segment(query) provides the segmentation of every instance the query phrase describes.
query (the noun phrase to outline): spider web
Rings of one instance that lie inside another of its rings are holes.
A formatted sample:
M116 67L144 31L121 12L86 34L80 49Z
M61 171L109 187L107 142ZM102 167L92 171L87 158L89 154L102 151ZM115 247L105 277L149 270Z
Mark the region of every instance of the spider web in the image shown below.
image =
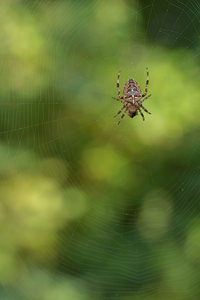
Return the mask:
M199 140L199 22L200 6L198 1L138 1L99 1L32 1L24 0L10 1L1 1L1 42L0 57L1 75L0 120L1 186L0 219L1 225L0 264L1 299L68 299L72 300L99 299L199 299L200 246L199 242L200 224L199 211L200 185L199 156L200 147ZM126 116L118 127L113 116L122 105L110 97L117 96L116 82L118 71L121 70L120 83L121 94L126 79L136 79L144 92L146 79L146 67L150 68L150 83L148 92L153 95L143 104L153 115L145 115L145 123L139 115L132 120Z

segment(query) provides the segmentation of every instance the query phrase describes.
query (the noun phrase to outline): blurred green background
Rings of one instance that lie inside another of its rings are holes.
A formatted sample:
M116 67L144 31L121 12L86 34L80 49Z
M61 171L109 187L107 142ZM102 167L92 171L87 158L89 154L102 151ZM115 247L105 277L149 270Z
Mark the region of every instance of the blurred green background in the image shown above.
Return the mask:
M1 0L0 5L0 70L0 276L0 300L81 300L104 299L123 300L200 299L200 163L199 116L200 104L199 65L200 33L199 21L200 7L196 1L110 0L59 0L55 1ZM149 91L152 95L144 104L153 115L145 114L145 123L139 115L131 120L127 115L118 127L118 118L113 119L114 114L121 108L121 103L113 100L117 95L116 83L118 71L121 71L120 83L121 93L126 80L134 77L144 92L146 79L146 67L149 68L150 78Z

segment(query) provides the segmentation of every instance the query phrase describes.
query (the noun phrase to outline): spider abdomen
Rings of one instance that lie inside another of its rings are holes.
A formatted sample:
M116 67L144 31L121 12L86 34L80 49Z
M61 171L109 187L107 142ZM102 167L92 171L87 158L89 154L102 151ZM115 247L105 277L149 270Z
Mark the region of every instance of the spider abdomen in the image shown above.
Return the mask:
M131 79L129 79L125 84L123 90L123 94L124 98L132 98L133 96L140 97L142 94L140 86L138 84L135 80Z

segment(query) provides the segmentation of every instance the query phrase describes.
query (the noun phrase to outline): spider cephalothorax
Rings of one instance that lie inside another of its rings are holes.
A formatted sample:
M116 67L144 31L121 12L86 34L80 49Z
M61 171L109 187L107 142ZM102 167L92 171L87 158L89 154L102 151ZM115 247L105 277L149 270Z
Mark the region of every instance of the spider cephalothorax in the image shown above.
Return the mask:
M119 124L121 120L125 115L128 111L128 115L132 118L137 115L139 111L143 119L144 120L145 120L144 116L141 110L141 108L146 112L150 114L151 114L142 104L145 100L151 96L152 95L147 95L149 96L145 97L147 94L149 81L149 77L148 68L147 69L147 76L145 92L143 95L139 84L135 81L136 80L130 79L125 83L123 90L123 96L120 95L119 83L120 71L118 74L117 84L118 94L119 99L117 98L111 97L114 99L123 103L122 107L117 113L114 117L115 117L119 114L125 109L124 113L122 114L120 119L118 123ZM141 98L146 97L143 99Z

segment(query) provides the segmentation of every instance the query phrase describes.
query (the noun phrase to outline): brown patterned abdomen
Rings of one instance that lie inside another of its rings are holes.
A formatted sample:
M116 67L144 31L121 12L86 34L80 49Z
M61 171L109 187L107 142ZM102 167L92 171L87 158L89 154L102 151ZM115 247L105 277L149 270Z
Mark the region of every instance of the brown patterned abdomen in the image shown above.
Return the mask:
M142 94L141 89L137 82L135 80L131 79L129 79L125 84L123 90L123 94L124 98L132 98L132 96L141 96Z

